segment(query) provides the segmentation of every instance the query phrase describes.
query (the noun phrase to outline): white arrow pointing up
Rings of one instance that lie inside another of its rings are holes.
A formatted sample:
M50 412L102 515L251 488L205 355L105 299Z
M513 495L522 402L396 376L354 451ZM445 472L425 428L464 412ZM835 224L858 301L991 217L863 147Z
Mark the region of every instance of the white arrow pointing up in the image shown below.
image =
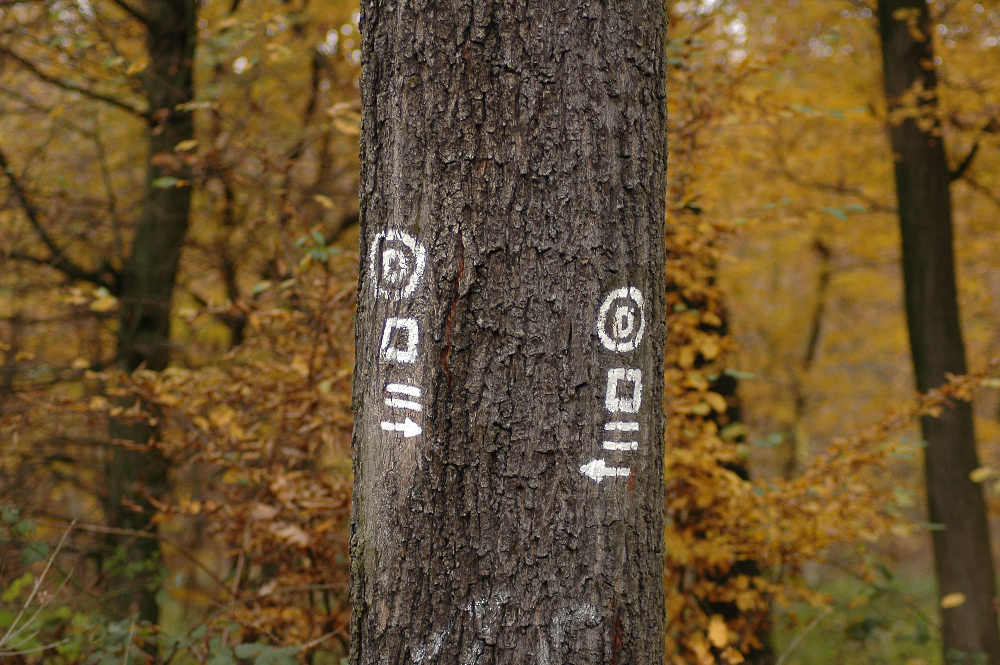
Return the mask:
M410 438L422 434L422 429L417 423L413 422L410 418L406 418L403 423L398 423L383 421L381 423L381 428L386 431L390 431L401 432L405 438Z
M599 483L605 478L624 477L630 476L631 469L624 467L608 467L604 459L596 459L580 467L580 472Z

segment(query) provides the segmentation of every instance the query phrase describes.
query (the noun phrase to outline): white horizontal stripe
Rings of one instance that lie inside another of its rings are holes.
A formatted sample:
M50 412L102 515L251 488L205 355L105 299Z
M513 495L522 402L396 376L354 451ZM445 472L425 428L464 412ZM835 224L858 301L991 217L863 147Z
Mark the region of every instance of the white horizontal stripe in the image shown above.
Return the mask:
M630 451L637 450L639 445L637 441L621 442L603 441L603 448L607 450L611 450Z
M621 431L630 432L639 431L639 423L634 421L630 422L614 421L606 423L604 427L606 431Z
M411 401L391 398L385 399L385 404L390 407L408 409L419 412L422 411L422 407L419 403Z
M408 395L414 397L420 397L421 393L420 389L414 386L405 384L397 384L393 383L387 385L385 389L388 392Z

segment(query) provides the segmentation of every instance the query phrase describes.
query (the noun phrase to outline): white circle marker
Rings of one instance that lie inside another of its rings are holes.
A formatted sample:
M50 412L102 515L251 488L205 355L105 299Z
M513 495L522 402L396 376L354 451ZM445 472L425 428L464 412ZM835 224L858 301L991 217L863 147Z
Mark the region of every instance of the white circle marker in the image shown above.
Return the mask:
M644 299L639 289L632 287L622 287L611 292L605 299L600 308L597 320L597 331L602 344L608 351L622 353L633 352L641 342L645 330Z
M378 233L371 240L369 254L369 271L376 290L382 297L397 300L410 297L416 290L425 267L426 249L408 233L398 230L392 229L387 231ZM381 248L381 261L378 255Z

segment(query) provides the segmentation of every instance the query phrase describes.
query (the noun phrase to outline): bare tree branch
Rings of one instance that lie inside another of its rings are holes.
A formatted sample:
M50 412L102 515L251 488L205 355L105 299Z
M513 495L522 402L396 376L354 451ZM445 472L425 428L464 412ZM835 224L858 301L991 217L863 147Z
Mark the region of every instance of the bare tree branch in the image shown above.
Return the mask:
M0 47L0 54L13 60L40 79L50 84L71 92L76 92L97 101L101 101L117 108L128 112L148 122L149 118L149 113L115 97L91 90L71 82L60 79L43 71L34 63L26 59L7 47Z
M134 18L148 26L150 21L148 17L137 9L133 7L123 0L112 0L113 3L125 11Z
M117 289L116 279L110 280L104 279L109 272L116 278L116 273L107 266L102 266L101 270L93 271L87 270L72 262L45 229L39 218L37 209L31 202L25 189L11 168L4 152L0 148L0 168L7 177L20 206L37 234L52 256L46 259L22 253L11 253L9 257L46 265L56 269L72 279L90 281L106 288L113 293Z
M961 181L966 184L975 191L981 194L1000 209L1000 197L990 189L981 183L970 175L966 173L961 177Z
M898 210L893 206L888 206L864 193L860 188L848 186L844 183L829 183L809 180L798 176L784 165L779 173L790 182L801 187L810 188L854 197L864 202L869 210L875 212L895 214Z
M977 140L967 155L958 167L950 172L950 182L953 182L963 177L973 162L979 148L980 142Z

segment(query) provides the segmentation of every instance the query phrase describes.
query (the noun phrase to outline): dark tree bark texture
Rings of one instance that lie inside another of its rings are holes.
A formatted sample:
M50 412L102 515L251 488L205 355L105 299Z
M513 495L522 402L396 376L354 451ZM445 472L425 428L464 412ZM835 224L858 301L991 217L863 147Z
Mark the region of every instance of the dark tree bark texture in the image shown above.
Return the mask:
M175 108L193 99L193 60L196 35L196 0L148 0L142 13L146 24L149 65L142 75L150 111L148 161L144 201L128 259L122 273L118 343L118 365L129 373L140 367L157 371L165 369L169 362L169 332L172 295L189 218L191 194L189 169L174 156L174 145L194 137L191 112ZM148 498L164 496L168 482L168 465L159 453L114 446L107 470L106 522L115 527L136 530L145 530L155 510ZM154 623L159 615L156 601L159 545L155 538L114 537L111 546L125 548L119 557L121 565L141 563L139 573L115 572L109 577L108 590L113 605L122 615L137 612L140 618ZM149 426L113 421L110 427L111 438L146 444L154 432ZM162 178L176 178L182 183L174 187Z
M362 244L355 389L355 485L352 531L352 663L529 664L663 663L663 409L665 146L665 11L661 0L467 0L365 0L362 4Z
M948 373L965 374L966 366L956 293L949 172L940 124L936 117L936 77L927 3L923 0L883 0L878 7L883 51L886 89L890 110L889 130L894 159L902 242L902 256L906 309L917 388L923 392L942 386ZM984 654L991 665L1000 664L1000 638L995 601L994 571L982 488L970 480L969 473L979 467L975 443L972 406L960 401L939 416L922 419L925 450L926 484L930 521L944 527L931 533L940 597L961 592L966 602L942 610L945 663L974 662Z

